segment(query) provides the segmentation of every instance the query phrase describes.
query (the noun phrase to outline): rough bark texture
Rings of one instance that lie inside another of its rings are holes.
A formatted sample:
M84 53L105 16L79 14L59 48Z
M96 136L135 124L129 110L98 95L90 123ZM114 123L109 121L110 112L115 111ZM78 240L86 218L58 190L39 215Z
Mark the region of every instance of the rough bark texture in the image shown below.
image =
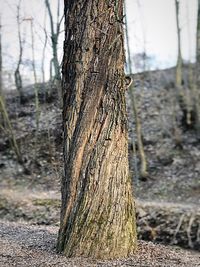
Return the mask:
M57 247L59 251L63 251L66 256L82 256L98 258L113 258L127 256L135 250L136 244L135 209L132 195L131 180L129 176L127 136L127 122L124 91L125 90L123 36L122 20L123 14L123 1L104 1L92 0L82 1L67 0L65 4L65 25L66 29L64 49L63 72L63 99L64 149L65 173L62 183L62 197L61 222Z

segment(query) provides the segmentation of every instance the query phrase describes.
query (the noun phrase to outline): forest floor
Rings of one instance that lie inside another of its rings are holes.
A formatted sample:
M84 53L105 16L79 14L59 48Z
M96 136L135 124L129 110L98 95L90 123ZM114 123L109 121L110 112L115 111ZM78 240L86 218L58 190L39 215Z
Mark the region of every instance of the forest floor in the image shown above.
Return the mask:
M179 248L174 248L156 244L156 245L150 242L139 241L137 250L132 257L123 259L106 261L81 258L67 258L62 255L56 253L55 247L58 227L54 226L36 226L19 223L0 221L0 266L5 267L11 267L15 266L20 267L44 267L51 266L62 267L66 266L73 267L125 267L135 267L133 266L143 267L199 267L199 255L197 252L184 250Z
M63 170L62 155L62 115L57 101L44 102L41 97L39 128L36 132L34 98L30 98L25 104L20 105L15 92L6 93L7 108L16 138L25 162L23 166L17 163L15 154L10 145L8 136L0 130L0 225L0 241L4 246L0 246L0 256L4 266L21 266L80 266L200 266L199 253L194 251L200 249L200 138L193 129L187 130L180 123L181 114L176 101L175 90L170 82L171 70L152 72L142 81L143 75L135 76L135 90L142 126L144 147L147 159L149 176L145 181L135 174L135 160L132 156L132 148L131 141L134 134L134 125L129 104L128 106L129 124L129 137L130 167L133 174L134 194L136 198L138 233L139 239L163 243L171 246L166 247L140 241L139 246L140 252L132 259L127 259L121 262L104 263L84 262L80 263L79 259L75 260L66 260L61 256L55 254L54 246L59 223L60 195L60 179ZM185 248L194 249L189 251L172 248L171 245L179 245ZM36 251L38 255L38 262L30 265ZM146 258L145 264L141 265L139 254ZM32 91L29 86L26 90L26 96ZM140 162L137 154L137 165L139 170ZM149 257L145 256L145 250L149 250ZM27 263L28 254L31 260ZM179 119L175 124L175 117ZM166 261L161 265L161 260ZM41 84L39 90L43 90Z

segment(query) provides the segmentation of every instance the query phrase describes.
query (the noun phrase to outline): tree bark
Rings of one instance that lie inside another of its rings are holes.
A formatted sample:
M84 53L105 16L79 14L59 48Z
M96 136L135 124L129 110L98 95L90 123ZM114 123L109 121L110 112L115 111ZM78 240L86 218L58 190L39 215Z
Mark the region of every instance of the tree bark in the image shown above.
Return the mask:
M136 247L135 208L132 193L131 180L129 175L128 156L127 121L125 99L124 55L123 44L123 30L122 26L123 12L123 0L102 1L94 0L81 1L67 0L65 4L65 36L63 66L63 110L65 174L62 180L62 196L61 221L57 246L58 251L63 252L67 256L81 256L97 258L113 258L124 257L133 253Z

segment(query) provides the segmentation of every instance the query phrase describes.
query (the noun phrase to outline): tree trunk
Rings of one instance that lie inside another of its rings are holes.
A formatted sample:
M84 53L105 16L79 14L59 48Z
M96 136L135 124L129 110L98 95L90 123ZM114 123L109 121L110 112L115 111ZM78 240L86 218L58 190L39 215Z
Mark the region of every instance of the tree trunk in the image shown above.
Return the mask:
M42 78L42 82L45 90L45 80L46 82L45 75L45 60L46 50L48 38L48 36L46 28L46 9L45 11L44 22L44 26L43 28L45 37L44 41L44 45L42 51L42 62L41 66Z
M2 33L2 29L1 20L1 16L0 18L0 96L4 97L3 96L3 74L2 76L3 69L2 64L3 66L2 61L2 37L1 39Z
M181 86L182 82L182 62L181 45L181 38L180 34L181 32L179 20L179 8L180 10L179 5L179 0L175 0L176 12L176 18L177 30L178 46L178 55L176 69L176 86L179 88Z
M38 133L39 127L39 119L40 115L39 104L38 90L37 83L37 76L35 62L35 42L34 38L33 23L33 19L30 19L31 33L31 41L32 57L32 66L34 82L34 86L35 100L35 105L36 121L36 129Z
M196 48L196 60L199 68L200 70L200 0L198 0L198 10L197 25L197 33Z
M21 0L19 0L19 2L17 8L17 28L18 32L19 50L19 56L17 66L14 74L15 78L15 82L16 88L18 91L20 99L20 103L23 103L23 95L22 88L23 90L22 84L22 80L20 71L20 67L22 62L23 46L22 38L21 35L20 18L20 10Z
M45 0L45 4L47 8L48 13L50 22L51 34L51 41L53 56L52 61L51 60L50 64L52 63L54 68L54 81L58 91L59 100L60 100L62 107L62 92L61 79L60 66L58 58L57 50L58 46L58 40L60 33L60 29L63 17L63 15L60 20L60 0L58 0L57 5L57 21L55 27L54 26L53 16L49 1L50 0ZM52 78L51 76L50 74L50 78Z
M148 177L147 166L147 162L144 149L142 138L142 131L141 122L138 113L138 109L136 100L135 95L134 88L134 84L132 83L129 88L129 92L128 90L130 100L131 102L131 108L133 112L135 123L136 132L138 149L140 161L141 162L140 171L140 177L141 179L145 179ZM125 12L125 27L127 46L127 55L128 71L130 76L132 73L132 62L130 53L130 49L128 31L127 16L127 12ZM133 143L133 153L136 153L135 143ZM138 182L137 176L137 172L136 175L136 182ZM137 160L136 158L135 167L137 164ZM137 170L137 166L135 169L135 173ZM145 67L143 70L145 71Z
M198 0L198 9L197 22L197 26L196 43L196 74L195 72L196 80L196 85L195 90L194 101L195 105L196 123L196 129L198 134L200 134L200 0Z
M57 51L58 41L59 36L60 32L60 27L62 19L59 22L59 19L60 1L58 1L57 13L57 17L56 30L54 28L53 16L50 5L49 0L45 0L45 4L47 8L50 21L51 35L51 40L53 56L53 63L55 74L55 79L59 81L61 81L60 68ZM58 89L60 89L59 87Z
M136 247L135 209L132 194L131 180L129 175L128 156L127 122L125 100L124 54L123 45L123 30L122 26L123 10L123 1L106 1L90 0L84 1L70 0L65 2L65 37L63 67L63 113L65 174L62 180L62 195L61 222L57 247L58 251L63 251L66 256L81 256L97 258L112 258L125 257L133 253Z

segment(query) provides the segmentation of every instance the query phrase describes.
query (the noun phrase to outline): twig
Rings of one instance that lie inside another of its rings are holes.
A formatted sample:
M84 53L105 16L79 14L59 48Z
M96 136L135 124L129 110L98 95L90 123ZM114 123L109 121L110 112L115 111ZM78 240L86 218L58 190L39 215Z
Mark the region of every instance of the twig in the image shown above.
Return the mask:
M200 221L198 225L197 235L196 242L199 243L200 243Z
M193 222L195 218L194 214L192 214L190 218L189 223L187 230L188 242L188 246L191 248L193 248L193 244L191 236L191 230Z
M184 218L185 216L185 214L182 214L180 218L179 222L176 229L175 230L174 235L172 240L172 244L176 244L176 240L177 242L176 237L176 236L180 229Z

